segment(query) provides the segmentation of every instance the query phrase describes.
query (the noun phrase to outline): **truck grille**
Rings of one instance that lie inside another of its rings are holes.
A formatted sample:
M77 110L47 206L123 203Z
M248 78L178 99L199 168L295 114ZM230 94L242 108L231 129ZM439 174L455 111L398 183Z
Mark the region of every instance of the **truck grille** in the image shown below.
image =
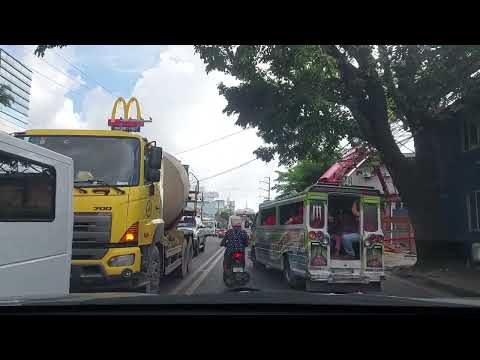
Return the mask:
M91 245L109 243L111 234L111 224L112 222L110 213L74 213L73 244L75 247L79 247Z

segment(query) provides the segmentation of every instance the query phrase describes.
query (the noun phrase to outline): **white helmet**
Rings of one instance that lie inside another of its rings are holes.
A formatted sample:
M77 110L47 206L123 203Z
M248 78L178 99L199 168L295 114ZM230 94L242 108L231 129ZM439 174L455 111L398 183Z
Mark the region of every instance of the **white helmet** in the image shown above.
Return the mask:
M234 215L230 217L230 223L232 227L238 226L242 226L242 218L239 216Z

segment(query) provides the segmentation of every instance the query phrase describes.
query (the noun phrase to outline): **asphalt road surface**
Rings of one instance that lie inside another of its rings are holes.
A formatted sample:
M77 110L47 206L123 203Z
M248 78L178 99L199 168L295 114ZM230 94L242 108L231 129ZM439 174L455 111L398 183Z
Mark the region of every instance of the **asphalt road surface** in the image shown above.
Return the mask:
M160 294L183 294L187 295L196 294L211 294L228 292L228 290L223 283L222 276L223 247L220 247L220 239L209 237L206 243L206 249L193 259L191 268L187 277L181 280L167 277L161 280ZM434 298L451 296L452 295L432 288L428 288L423 285L388 274L383 286L383 294L391 296L412 297L423 297ZM251 263L247 256L247 269L252 277L248 287L259 289L262 291L276 291L280 290L297 291L290 288L284 281L280 271L272 269L254 269Z

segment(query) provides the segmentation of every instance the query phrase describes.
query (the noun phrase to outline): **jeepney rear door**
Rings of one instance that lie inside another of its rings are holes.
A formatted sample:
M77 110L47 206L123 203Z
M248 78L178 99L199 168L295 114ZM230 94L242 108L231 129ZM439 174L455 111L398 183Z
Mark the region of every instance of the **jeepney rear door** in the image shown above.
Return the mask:
M362 266L366 269L374 269L383 267L383 233L381 228L380 197L372 196L364 196L360 198L361 214L361 227L362 245L361 243L362 251L361 250L362 257Z

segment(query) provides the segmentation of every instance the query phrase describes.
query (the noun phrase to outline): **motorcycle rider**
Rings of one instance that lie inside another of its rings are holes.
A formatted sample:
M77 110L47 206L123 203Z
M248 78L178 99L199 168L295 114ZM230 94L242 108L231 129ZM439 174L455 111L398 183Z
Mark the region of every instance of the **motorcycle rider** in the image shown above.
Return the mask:
M248 245L249 238L247 233L242 227L242 220L240 216L230 216L230 222L232 227L226 232L223 239L222 238L221 246L225 246L224 261L224 270L229 269L231 264L231 254L238 252L242 252L245 257L245 249Z

